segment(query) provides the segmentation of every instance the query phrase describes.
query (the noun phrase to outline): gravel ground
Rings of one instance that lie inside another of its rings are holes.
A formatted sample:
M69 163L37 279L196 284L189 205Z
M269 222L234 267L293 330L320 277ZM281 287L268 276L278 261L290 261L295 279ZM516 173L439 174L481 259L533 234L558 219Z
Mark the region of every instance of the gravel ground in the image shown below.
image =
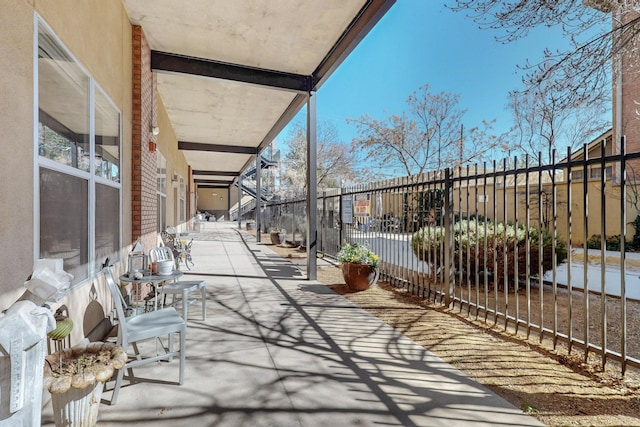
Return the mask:
M640 371L629 369L623 379L615 365L609 361L604 373L595 359L585 363L581 352L568 353L564 347L553 348L549 340L538 341L504 330L503 326L489 327L464 313L429 303L402 290L381 282L366 291L350 292L344 283L340 270L336 266L318 270L318 280L395 328L457 368L549 426L640 426ZM270 248L286 258L304 257L304 253L281 244ZM630 318L640 320L636 305L629 308L632 312ZM632 345L640 345L640 339L634 339ZM615 321L609 320L615 330Z

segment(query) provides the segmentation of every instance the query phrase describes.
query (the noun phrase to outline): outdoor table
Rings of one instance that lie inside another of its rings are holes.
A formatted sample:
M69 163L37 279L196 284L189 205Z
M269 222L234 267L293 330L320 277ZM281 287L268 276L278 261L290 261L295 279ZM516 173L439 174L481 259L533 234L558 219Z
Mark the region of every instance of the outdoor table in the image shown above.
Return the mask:
M165 275L157 274L146 275L139 279L131 278L128 274L124 274L119 277L119 281L127 283L131 283L134 285L150 284L154 289L155 294L153 300L154 298L154 312L158 307L158 285L164 282L169 281L174 281L179 278L185 273L179 270L174 270L169 274ZM138 304L141 302L139 298L137 298L137 301L131 301ZM133 292L133 296L135 296L135 292Z

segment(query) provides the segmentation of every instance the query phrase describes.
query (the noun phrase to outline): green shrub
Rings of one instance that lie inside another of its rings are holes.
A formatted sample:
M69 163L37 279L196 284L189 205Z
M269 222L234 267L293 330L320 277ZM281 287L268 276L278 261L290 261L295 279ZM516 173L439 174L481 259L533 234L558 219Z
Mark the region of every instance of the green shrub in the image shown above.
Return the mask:
M601 247L601 236L598 234L593 234L587 241L587 248L590 249L600 249Z
M605 242L606 246L606 250L615 251L620 251L622 246L621 243L622 239L621 235L615 235L613 236L608 236ZM602 245L602 240L601 235L597 234L593 234L587 241L587 245L588 249L601 249ZM634 246L633 240L630 244L625 244L625 251L634 250Z
M524 279L527 263L530 268L530 275L537 275L539 270L538 266L542 265L543 273L552 269L553 265L552 250L553 236L548 232L543 230L542 234L534 227L529 228L529 254L527 258L525 240L527 235L525 225L520 225L516 228L512 225L496 224L491 221L478 220L477 228L475 220L462 220L454 223L454 267L462 266L464 275L473 283L476 269L490 276L493 282L499 286L504 285L504 275L507 274L507 282L511 288L515 285L515 260L517 256L518 279ZM412 237L412 250L420 260L429 261L435 265L442 265L440 246L444 241L444 227L430 226L418 230ZM556 239L556 260L559 264L567 258L567 247L562 240ZM542 259L540 259L539 247L542 247ZM485 252L485 234L487 243ZM516 254L516 241L518 242Z
M635 232L630 245L630 249L634 251L639 251L640 249L640 215L638 215L631 223L631 224L634 228Z

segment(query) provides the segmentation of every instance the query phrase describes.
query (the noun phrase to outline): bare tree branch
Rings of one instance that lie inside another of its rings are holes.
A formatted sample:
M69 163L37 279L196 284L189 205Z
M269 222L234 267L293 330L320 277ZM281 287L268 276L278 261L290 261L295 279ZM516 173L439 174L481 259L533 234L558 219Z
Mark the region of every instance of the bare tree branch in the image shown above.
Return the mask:
M349 145L340 141L336 126L329 122L319 122L317 130L317 183L319 188L339 187L343 180L352 181L356 175L353 169L355 162L355 157L350 151ZM299 197L304 195L306 191L306 160L307 142L306 127L299 123L294 124L285 143L288 149L279 169L280 196L289 197Z
M466 111L458 108L459 95L443 92L435 94L431 93L429 85L424 85L407 98L408 111L380 120L364 115L356 119L347 119L347 123L355 123L359 136L352 141L352 151L366 151L366 160L386 165L388 169L394 167L402 169L408 175L418 174L431 170L480 161L496 147L505 144L506 136L494 136L490 134L493 122L484 121L481 126L473 127L463 132L462 120Z
M452 0L453 5L448 6L455 11L464 12L483 29L489 29L495 32L496 41L509 43L527 36L532 29L559 27L571 46L565 51L554 51L546 49L542 60L534 63L528 62L520 66L527 73L523 80L528 89L537 89L546 82L561 82L566 89L558 100L561 106L574 105L578 102L590 102L600 97L611 88L612 59L625 57L625 69L629 70L640 65L640 58L638 54L640 29L640 5L637 0L521 0L515 1L493 0Z

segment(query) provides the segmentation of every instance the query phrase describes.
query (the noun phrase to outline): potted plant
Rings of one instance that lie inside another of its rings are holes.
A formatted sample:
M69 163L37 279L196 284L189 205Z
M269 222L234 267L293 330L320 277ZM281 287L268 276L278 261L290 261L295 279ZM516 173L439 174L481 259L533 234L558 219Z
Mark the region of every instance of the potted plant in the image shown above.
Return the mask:
M271 229L270 232L270 237L272 244L277 245L285 242L286 234L286 233L285 229Z
M345 243L342 247L338 254L338 259L341 265L341 268L344 279L349 288L356 291L365 290L376 283L379 273L378 269L379 265L379 257L367 247L359 243Z
M49 355L45 359L43 387L51 393L55 426L92 426L96 424L104 383L112 377L114 370L123 368L127 360L127 355L121 347L111 343L96 342L83 346L78 346Z

